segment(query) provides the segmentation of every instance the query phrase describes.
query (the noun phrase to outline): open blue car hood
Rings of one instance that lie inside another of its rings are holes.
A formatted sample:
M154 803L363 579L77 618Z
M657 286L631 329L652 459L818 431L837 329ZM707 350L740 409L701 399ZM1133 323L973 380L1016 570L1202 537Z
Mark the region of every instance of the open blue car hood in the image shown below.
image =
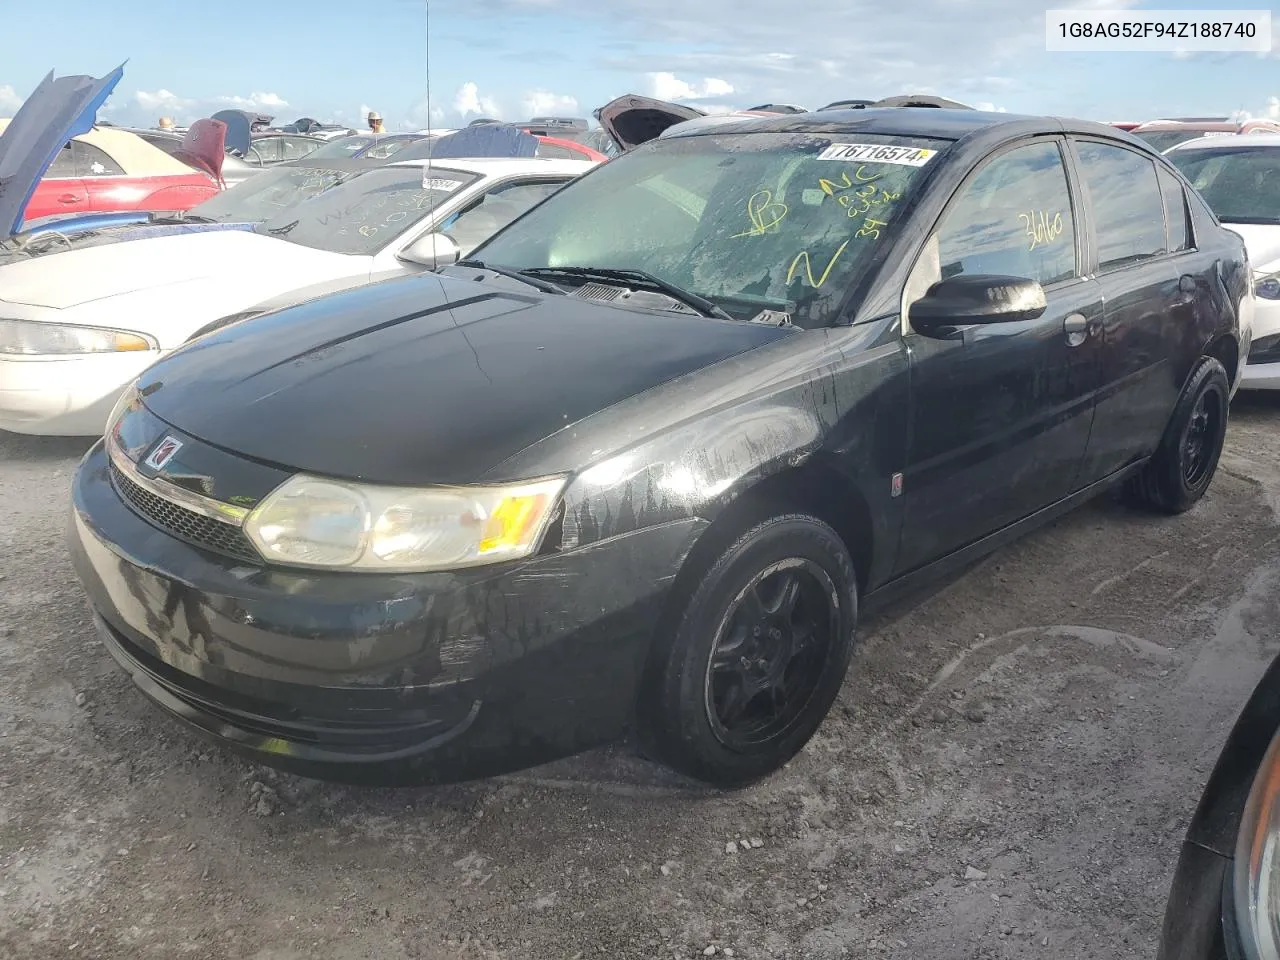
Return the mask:
M72 137L89 131L94 125L97 112L122 77L124 64L101 79L80 75L71 75L55 79L52 70L21 106L0 138L0 239L12 236L22 222L25 210L39 182L61 149Z

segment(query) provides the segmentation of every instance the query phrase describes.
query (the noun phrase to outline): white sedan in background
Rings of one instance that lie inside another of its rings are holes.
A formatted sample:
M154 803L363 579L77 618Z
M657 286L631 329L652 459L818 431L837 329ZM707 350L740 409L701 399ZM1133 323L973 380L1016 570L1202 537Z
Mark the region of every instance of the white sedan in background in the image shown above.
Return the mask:
M391 163L353 178L247 230L195 231L74 249L0 264L0 429L38 435L99 435L121 390L154 361L210 326L230 318L239 319L324 294L451 263L564 184L595 166L592 161L536 159L456 159Z
M1255 133L1207 137L1184 142L1166 151L1166 156L1191 181L1223 224L1243 237L1254 273L1256 300L1251 348L1240 384L1241 389L1280 389L1280 135Z

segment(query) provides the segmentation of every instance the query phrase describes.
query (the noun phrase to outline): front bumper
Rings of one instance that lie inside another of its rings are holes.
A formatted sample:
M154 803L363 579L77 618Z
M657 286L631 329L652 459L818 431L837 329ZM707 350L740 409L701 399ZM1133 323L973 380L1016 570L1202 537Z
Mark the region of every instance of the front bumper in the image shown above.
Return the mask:
M323 573L269 568L205 552L151 526L122 502L111 482L101 442L87 454L74 478L71 553L110 652L154 702L206 734L263 763L315 778L382 784L444 782L493 775L562 757L617 738L630 722L652 632L677 570L705 523L695 519L648 529L576 550L494 568L447 574L397 575Z
M0 358L0 429L18 433L51 436L101 436L112 408L126 386L159 358L159 352L148 351L61 357Z

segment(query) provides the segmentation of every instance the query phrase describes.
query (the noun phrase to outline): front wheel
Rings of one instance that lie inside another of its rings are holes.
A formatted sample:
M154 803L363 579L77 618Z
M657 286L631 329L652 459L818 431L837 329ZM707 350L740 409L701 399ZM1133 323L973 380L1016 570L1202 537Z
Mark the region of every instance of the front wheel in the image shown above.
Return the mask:
M691 571L694 585L670 636L659 637L641 708L641 741L648 754L687 775L719 787L740 787L778 770L806 744L826 716L841 687L853 649L857 610L857 586L852 560L840 536L820 519L800 513L768 518L744 530L715 555Z
M1206 492L1216 471L1226 436L1230 388L1226 371L1220 361L1211 357L1202 357L1194 369L1177 403L1160 445L1141 473L1131 479L1126 487L1129 498L1137 504L1162 513L1179 514L1189 510Z

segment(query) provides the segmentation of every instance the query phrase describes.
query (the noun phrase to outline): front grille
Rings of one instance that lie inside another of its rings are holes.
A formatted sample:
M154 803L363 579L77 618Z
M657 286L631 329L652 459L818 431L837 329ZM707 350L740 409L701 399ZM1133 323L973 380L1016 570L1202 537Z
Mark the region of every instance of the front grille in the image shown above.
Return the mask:
M228 523L210 518L173 503L146 490L133 481L112 462L110 469L113 482L122 499L138 514L153 525L180 539L213 552L261 564L261 557L241 529Z

